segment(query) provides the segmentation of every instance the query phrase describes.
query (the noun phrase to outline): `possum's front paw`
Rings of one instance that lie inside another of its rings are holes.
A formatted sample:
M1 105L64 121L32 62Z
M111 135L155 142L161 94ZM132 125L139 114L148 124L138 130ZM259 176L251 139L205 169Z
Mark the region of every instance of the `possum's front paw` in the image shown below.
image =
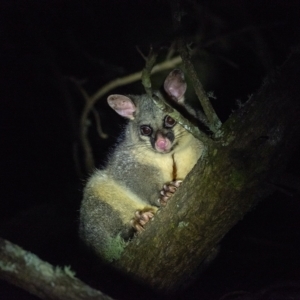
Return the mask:
M134 218L130 221L131 225L137 232L138 233L142 232L144 229L145 224L146 224L153 218L155 213L155 209L151 207L145 207L145 208L141 210L136 210Z
M161 196L159 197L158 202L162 205L160 206L164 206L168 203L167 202L172 196L176 191L179 186L181 185L182 181L183 180L176 180L164 185L162 190L160 192Z

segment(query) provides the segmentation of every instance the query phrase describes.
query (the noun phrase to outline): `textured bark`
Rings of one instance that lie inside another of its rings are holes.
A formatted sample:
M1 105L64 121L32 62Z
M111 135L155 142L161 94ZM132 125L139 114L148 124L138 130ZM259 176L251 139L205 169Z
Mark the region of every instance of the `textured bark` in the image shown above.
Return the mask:
M5 280L43 299L68 300L68 299L77 300L85 299L96 300L111 300L113 299L100 292L90 287L75 277L72 271L66 267L63 269L55 267L44 261L43 261L33 254L24 250L18 246L0 238L0 278Z
M151 287L166 292L174 292L190 279L204 260L218 244L227 232L252 208L262 199L271 193L274 185L284 170L291 155L299 144L300 128L299 124L300 102L300 56L299 51L295 51L280 69L269 76L258 93L251 97L243 107L233 113L218 133L218 138L214 144L208 147L205 155L198 163L165 208L161 209L143 233L129 244L124 251L121 258L115 265L118 269Z

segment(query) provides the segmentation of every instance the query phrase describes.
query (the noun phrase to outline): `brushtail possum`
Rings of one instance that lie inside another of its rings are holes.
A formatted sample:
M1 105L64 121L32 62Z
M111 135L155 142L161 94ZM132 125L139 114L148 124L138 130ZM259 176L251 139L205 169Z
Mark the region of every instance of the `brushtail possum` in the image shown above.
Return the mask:
M148 95L133 96L115 95L109 95L108 104L120 115L130 120L125 128L123 141L119 143L110 157L106 168L102 170L96 170L89 179L84 190L84 195L80 211L80 235L82 240L98 256L108 262L118 258L126 242L137 232L143 231L146 223L151 220L159 207L164 206L186 176L197 162L203 150L203 144L168 115L159 109ZM164 90L169 102L174 101L185 108L184 96L186 89L186 84L182 70L173 70L164 81ZM187 111L195 116L196 114L191 107L186 107ZM161 93L155 92L156 97L162 97Z

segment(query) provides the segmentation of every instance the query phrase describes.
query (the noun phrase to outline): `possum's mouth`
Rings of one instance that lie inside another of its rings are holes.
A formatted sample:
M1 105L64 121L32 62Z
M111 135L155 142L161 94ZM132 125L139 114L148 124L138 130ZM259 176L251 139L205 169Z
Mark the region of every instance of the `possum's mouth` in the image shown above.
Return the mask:
M155 147L154 147L156 151L157 152L163 154L168 154L174 151L174 150L178 144L177 142L172 145L170 142L170 146L166 149L158 149Z

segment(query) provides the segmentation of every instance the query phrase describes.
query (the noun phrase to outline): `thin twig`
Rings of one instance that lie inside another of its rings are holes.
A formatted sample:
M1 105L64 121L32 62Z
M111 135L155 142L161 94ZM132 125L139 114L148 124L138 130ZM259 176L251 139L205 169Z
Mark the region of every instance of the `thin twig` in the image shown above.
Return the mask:
M153 47L151 47L149 53L149 54L146 60L146 64L142 72L142 83L144 87L147 94L151 96L152 94L152 90L151 88L152 86L150 77L151 71L153 68L156 61L156 59L158 55L158 53L153 50Z
M207 145L213 141L204 133L205 132L200 131L198 127L194 125L188 120L180 114L177 110L173 108L161 98L160 98L156 95L152 95L152 97L151 97L154 102L161 110L165 112L175 120L195 137L202 141L205 145Z
M100 138L105 139L109 138L107 134L103 132L102 128L101 121L98 111L94 108L92 109L92 113L93 113L96 125L96 130Z
M104 133L102 129L100 117L96 109L93 106L92 111L92 112L94 116L96 124L97 132L100 137L100 138L105 139L109 136L105 133ZM90 98L86 91L80 86L78 86L78 88L86 102L89 102L90 100Z
M193 64L191 63L190 56L186 47L183 41L181 41L179 47L179 51L183 61L184 68L189 77L192 82L195 92L203 108L206 118L207 116L208 123L205 119L205 124L209 127L211 131L215 133L221 126L221 122L214 110L208 97L198 77L195 69Z
M86 169L87 172L91 172L94 169L95 165L92 148L88 138L88 128L90 124L90 123L87 117L83 120L81 118L79 136L84 153L84 165ZM86 103L85 107L90 106L91 99L90 98L86 91L79 85L77 85L78 88L82 95L86 101L84 102ZM92 105L91 109L92 111L93 107Z
M139 48L140 47L136 46L136 49L141 56L146 62L147 58L144 54Z
M94 158L92 148L87 135L90 122L89 123L87 118L86 122L80 126L80 139L81 143L84 153L84 157L85 167L86 171L90 172L95 166L94 162ZM91 109L95 120L97 132L101 139L105 139L109 136L105 133L104 133L102 129L100 117L97 111L93 106ZM86 102L86 106L91 101L89 96L86 91L82 88L82 86L75 81L76 85Z
M191 61L190 54L187 48L186 43L184 37L178 37L178 49L182 58L183 63L185 70L190 78L194 87L195 91L202 106L205 114L208 120L208 125L211 131L215 133L221 126L221 122L214 110L210 102L198 77L194 67ZM179 0L171 0L170 3L172 9L173 21L175 32L180 32L182 26L181 21L181 9Z
M102 97L110 91L118 87L126 85L137 81L141 79L142 73L142 71L138 71L140 72L133 73L124 77L113 80L105 85L90 97L91 102L89 106L91 107L86 107L86 113L89 113L90 110L93 105ZM153 74L173 68L183 62L180 56L176 56L176 57L158 64L154 66L151 72L151 74Z

